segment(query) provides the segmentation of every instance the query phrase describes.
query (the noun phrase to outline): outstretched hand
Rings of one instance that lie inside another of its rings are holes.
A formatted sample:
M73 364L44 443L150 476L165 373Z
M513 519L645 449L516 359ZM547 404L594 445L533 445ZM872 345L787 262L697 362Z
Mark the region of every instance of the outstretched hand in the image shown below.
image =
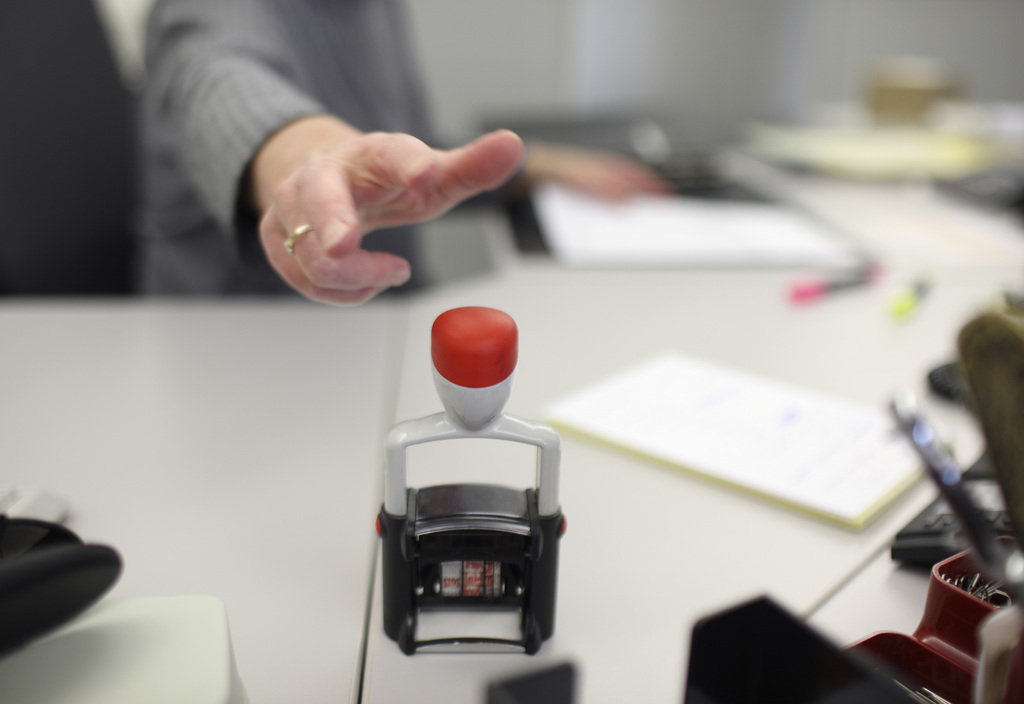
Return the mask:
M293 289L314 300L338 304L358 304L388 288L404 283L410 276L410 263L394 254L369 251L361 247L362 236L374 229L418 222L432 218L479 192L498 187L514 174L523 161L524 145L513 132L495 131L459 148L447 151L435 150L408 134L362 133L329 116L313 116L290 124L268 140L254 159L251 170L252 196L264 214L260 226L260 240L271 265ZM288 253L285 244L291 234L301 227L307 231L293 240L293 253Z
M611 201L619 201L640 195L667 195L673 193L673 187L650 167L637 160L613 152L576 147L562 144L532 143L524 171L526 185L529 189L543 181L553 181L595 197Z

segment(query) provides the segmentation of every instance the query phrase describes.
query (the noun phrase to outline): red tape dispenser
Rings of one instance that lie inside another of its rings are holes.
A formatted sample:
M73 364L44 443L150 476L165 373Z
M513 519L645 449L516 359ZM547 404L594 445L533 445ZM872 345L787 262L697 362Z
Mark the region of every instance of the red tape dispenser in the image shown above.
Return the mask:
M419 650L536 652L554 630L559 542L565 526L558 499L560 437L549 425L503 413L512 388L518 353L518 329L510 316L492 308L468 307L446 311L433 322L431 346L435 385L445 411L395 425L387 435L384 474L384 505L378 517L378 531L382 540L384 629L407 655ZM417 444L462 438L485 438L529 444L538 448L537 486L523 490L492 484L450 484L414 488L406 486L406 449ZM425 611L447 610L479 615L497 611L516 612L521 633L516 637L459 636L421 639L417 634L420 617Z
M967 550L937 564L932 569L922 620L912 635L886 631L875 633L852 644L852 650L870 654L906 674L925 696L922 701L946 701L955 704L1016 704L1024 701L1024 643L1019 638L1024 621L1001 582L993 582L978 572L975 556Z
M890 407L899 429L905 434L920 457L926 471L959 520L972 549L937 564L932 569L923 618L912 636L889 632L876 633L851 645L852 649L870 653L912 677L921 689L915 691L927 700L959 704L1018 704L1024 700L1022 693L1021 611L1024 600L1024 554L1015 540L998 537L965 488L962 471L931 424L923 417L911 392L903 392L894 399Z

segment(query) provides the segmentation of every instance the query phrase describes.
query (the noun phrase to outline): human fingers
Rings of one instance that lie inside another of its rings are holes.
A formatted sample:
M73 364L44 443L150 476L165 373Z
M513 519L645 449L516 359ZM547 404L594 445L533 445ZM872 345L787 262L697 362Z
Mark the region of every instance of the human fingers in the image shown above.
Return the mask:
M498 130L487 134L461 147L447 151L435 150L411 135L396 133L371 133L349 143L342 158L358 203L361 195L356 190L402 191L437 186L442 189L450 185L465 189L465 194L455 192L451 195L470 195L499 186L510 177L521 164L524 153L523 141L509 130Z
M532 145L525 172L528 181L534 183L545 181L557 182L597 197L610 200L620 200L634 195L647 194L667 194L672 192L671 185L643 163L609 152L557 144L538 143Z
M307 164L283 182L275 192L274 208L279 222L286 232L292 232L294 227L307 226L312 230L312 238L320 245L319 249L330 256L342 256L358 248L363 232L354 199L342 165L333 159L322 159Z
M641 163L626 159L622 159L608 167L614 178L622 183L624 188L635 194L668 194L674 192L674 188L665 178L649 167Z
M487 134L461 147L440 154L441 172L438 182L438 189L444 199L456 203L480 192L500 186L513 176L523 163L525 150L522 140L513 132L506 130L498 130Z
M408 262L394 255L358 249L341 257L326 257L318 248L315 237L305 239L305 235L296 240L294 256L283 248L281 235L265 236L265 230L260 233L272 267L296 291L312 300L341 305L351 305L363 303L390 287L402 283L408 279L410 271ZM404 271L404 275L394 275L395 270Z
M522 141L510 131L500 131L485 136L463 147L449 151L435 150L411 136L402 134L371 134L350 145L343 157L344 168L361 224L367 231L380 227L417 222L437 216L469 197L503 182L514 173L522 157Z
M261 222L260 239L270 264L290 286L307 297L318 301L340 304L361 303L389 287L404 283L410 276L410 264L400 257L380 252L369 252L358 247L332 253L324 245L322 233L309 223L318 222L316 215L304 216L301 210L280 208L269 209ZM333 222L328 218L324 220L329 228ZM357 245L359 239L352 235ZM297 222L303 223L292 227ZM290 243L292 251L287 248Z
M579 169L569 180L582 190L610 200L620 200L639 195L666 195L673 192L671 185L656 173L642 165L624 161L600 160L587 167Z
M401 198L409 202L405 204L411 211L416 204L409 195L430 186L437 176L440 162L439 153L415 137L400 133L370 133L346 145L339 155L339 164L356 207L362 211L383 206Z
M324 249L330 256L341 256L357 248L364 234L381 226L413 222L431 214L422 212L431 201L423 194L430 194L439 169L439 154L412 135L392 133L369 133L324 151L316 159L308 161L282 181L274 191L273 204L284 227L297 222L310 225ZM390 218L380 217L385 212Z
M353 177L348 170L353 162L347 159L331 157L309 163L290 178L279 190L275 202L279 223L286 232L295 232L293 228L307 227L311 230L301 247L296 243L294 258L305 277L318 289L343 291L369 289L379 290L404 283L410 276L409 263L400 257L382 254L372 256L360 247L362 236L371 228L363 224L352 188ZM392 173L381 178L381 187L391 187L390 179L407 180L418 172L415 165L410 173ZM410 138L397 140L404 144L406 155L416 162L419 141ZM374 135L365 141L371 143L396 141ZM383 158L389 165L380 168L395 170L390 164L396 158Z
M361 304L391 287L403 283L409 278L410 270L408 261L392 254L359 249L341 258L320 257L312 267L302 266L303 277L295 285L296 290L312 300L343 305ZM396 270L405 270L405 276L397 279L390 273Z

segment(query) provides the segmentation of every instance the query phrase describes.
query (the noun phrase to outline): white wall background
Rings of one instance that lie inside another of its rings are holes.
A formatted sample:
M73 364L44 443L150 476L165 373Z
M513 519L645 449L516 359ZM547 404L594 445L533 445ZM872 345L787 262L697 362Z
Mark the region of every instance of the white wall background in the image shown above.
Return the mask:
M812 53L821 59L812 78L811 92L826 97L835 97L858 90L860 72L873 56L899 54L933 55L943 58L951 67L964 76L968 90L978 100L1024 99L1024 3L1020 0L830 0L815 4Z
M424 71L429 82L440 129L451 135L471 134L485 114L570 113L643 107L679 116L687 136L698 141L729 139L749 119L797 117L815 103L860 100L866 71L877 56L927 55L947 62L963 79L970 99L981 101L1024 101L1024 0L519 0L410 0Z
M699 141L729 139L748 119L798 116L817 101L858 101L866 69L877 56L922 55L943 59L962 77L970 98L981 101L1024 101L1024 0L407 0L439 131L452 139L475 134L485 117L591 113L595 111L648 110L679 116L686 137ZM151 0L95 0L103 11L129 76L137 76L141 58L141 26Z

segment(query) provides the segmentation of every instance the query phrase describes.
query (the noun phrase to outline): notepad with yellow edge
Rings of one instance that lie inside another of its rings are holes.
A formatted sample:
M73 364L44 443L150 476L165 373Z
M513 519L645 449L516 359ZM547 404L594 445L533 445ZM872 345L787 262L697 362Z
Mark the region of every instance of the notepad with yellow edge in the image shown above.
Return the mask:
M667 354L646 361L555 402L545 415L562 432L576 434L717 482L852 529L861 529L921 477L918 460L882 410L864 406L680 354Z

